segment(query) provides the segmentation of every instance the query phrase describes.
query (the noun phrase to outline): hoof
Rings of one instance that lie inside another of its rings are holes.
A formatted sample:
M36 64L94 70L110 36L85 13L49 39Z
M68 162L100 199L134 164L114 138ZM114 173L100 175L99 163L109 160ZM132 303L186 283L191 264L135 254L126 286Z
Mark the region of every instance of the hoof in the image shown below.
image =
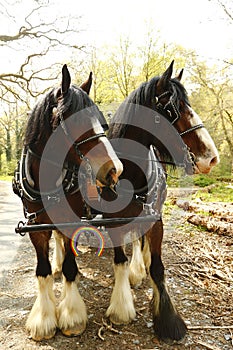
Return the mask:
M118 315L110 315L109 318L110 322L116 325L125 325L131 322L131 320L121 320L116 316Z
M51 330L46 334L32 334L32 332L31 332L29 337L35 341L40 342L40 341L52 339L55 335L56 333L56 329Z
M134 309L131 310L131 311L121 315L118 314L113 312L112 313L107 311L106 315L113 324L117 325L121 325L128 324L134 320L136 316L136 313Z
M146 274L140 275L135 274L133 271L130 271L129 278L129 280L131 287L136 288L140 287L140 284L141 286L143 280L146 276Z
M68 329L61 329L62 334L68 337L73 337L81 335L85 330L86 328L86 324L82 323L83 324L76 325Z

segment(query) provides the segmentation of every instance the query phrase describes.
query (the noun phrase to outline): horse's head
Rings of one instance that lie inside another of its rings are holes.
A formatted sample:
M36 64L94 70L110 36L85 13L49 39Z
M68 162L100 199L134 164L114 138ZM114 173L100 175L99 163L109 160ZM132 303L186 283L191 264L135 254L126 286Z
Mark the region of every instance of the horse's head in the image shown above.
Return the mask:
M154 109L155 109L165 116L168 120L176 129L189 149L193 163L193 171L195 174L202 173L209 173L214 166L219 163L219 157L218 152L212 139L208 132L205 128L200 118L195 111L191 107L187 95L186 90L180 82L183 73L183 69L176 78L171 78L173 70L173 66L174 60L170 65L163 75L157 79L154 100L152 103Z
M88 80L80 87L70 85L71 81L70 75L66 65L64 65L62 71L62 80L61 87L53 92L57 102L53 110L53 119L52 124L55 131L59 124L62 130L64 142L68 143L69 151L67 157L68 161L75 163L87 165L90 171L90 165L99 185L107 186L112 185L116 183L123 169L122 164L116 155L104 132L107 125L105 118L98 108L88 96L91 85L92 76L90 75Z

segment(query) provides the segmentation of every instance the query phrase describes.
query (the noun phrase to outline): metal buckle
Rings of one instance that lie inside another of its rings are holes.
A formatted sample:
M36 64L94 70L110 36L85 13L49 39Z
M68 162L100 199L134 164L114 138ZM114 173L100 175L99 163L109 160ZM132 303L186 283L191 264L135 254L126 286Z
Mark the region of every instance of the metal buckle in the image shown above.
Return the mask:
M26 212L25 215L25 216L28 221L28 222L33 223L35 223L35 219L37 218L37 213L35 212L30 213Z
M160 115L155 115L155 123L158 124L160 123Z
M143 210L144 210L146 214L150 215L154 215L155 213L155 211L152 206L153 206L153 202L149 204L147 203L142 203L143 205Z

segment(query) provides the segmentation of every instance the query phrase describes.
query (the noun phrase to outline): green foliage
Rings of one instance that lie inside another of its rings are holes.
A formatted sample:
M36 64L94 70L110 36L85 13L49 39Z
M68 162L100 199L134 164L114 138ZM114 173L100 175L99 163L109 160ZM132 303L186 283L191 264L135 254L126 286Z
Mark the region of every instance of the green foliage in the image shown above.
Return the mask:
M201 174L195 176L193 181L195 185L201 187L205 187L211 185L215 182L215 179L212 177L207 175Z
M193 198L199 198L203 201L210 202L233 202L233 185L230 183L222 182L218 182L216 183L206 187L205 189L202 189L196 192L193 196Z
M0 175L0 180L3 181L12 182L12 176L10 175Z
M194 185L193 178L192 176L187 176L183 168L180 168L174 169L171 167L167 167L167 183L169 187L181 187L179 188L186 187L191 187Z
M1 170L0 175L5 176L13 176L16 166L17 162L17 160L12 160L9 162L5 161L7 160L5 158L2 162Z

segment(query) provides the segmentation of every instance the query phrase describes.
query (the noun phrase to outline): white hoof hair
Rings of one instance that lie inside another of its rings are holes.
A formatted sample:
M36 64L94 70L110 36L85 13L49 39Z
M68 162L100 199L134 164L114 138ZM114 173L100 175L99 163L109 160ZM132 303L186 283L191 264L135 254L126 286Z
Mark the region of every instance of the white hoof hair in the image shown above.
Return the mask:
M146 272L142 254L140 240L137 240L133 242L133 251L129 269L130 269L129 274L129 279L131 286L136 287L140 286L142 282L142 281L146 276Z
M59 232L55 231L53 231L53 235L55 240L55 246L53 254L52 267L52 272L55 279L60 278L62 275L62 266L64 259L65 250L64 249L64 244L62 236Z
M30 333L30 335L34 340L39 341L45 339L50 339L55 335L57 326L56 312L55 301L55 297L53 291L53 280L52 276L43 277L39 276L38 279L38 285L39 289L37 298L32 308L26 323L26 328Z
M111 298L110 305L105 315L111 319L109 320L115 324L126 324L132 321L136 316L136 314L133 301L133 297L131 291L129 280L129 271L128 262L123 264L117 264L114 266L115 276L115 283L112 294Z
M75 336L81 334L85 330L87 321L87 316L86 307L84 302L78 290L76 282L69 282L65 281L63 291L63 299L59 305L58 310L58 326L61 330L66 336Z

